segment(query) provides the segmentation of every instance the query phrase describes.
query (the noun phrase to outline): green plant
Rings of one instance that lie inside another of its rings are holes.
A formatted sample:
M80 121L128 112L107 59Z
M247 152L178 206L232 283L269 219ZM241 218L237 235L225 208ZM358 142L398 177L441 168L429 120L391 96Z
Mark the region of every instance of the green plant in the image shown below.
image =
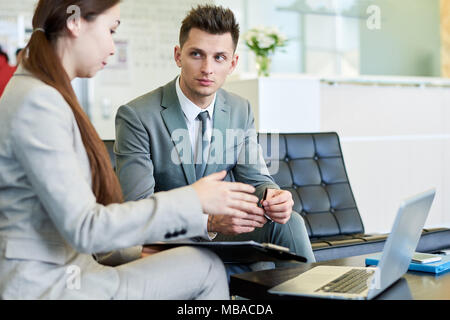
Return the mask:
M258 76L268 76L270 67L271 60L271 56L275 53L276 49L282 47L286 46L287 42L287 38L275 27L268 27L260 26L255 28L250 29L244 36L247 47L255 53L258 72Z

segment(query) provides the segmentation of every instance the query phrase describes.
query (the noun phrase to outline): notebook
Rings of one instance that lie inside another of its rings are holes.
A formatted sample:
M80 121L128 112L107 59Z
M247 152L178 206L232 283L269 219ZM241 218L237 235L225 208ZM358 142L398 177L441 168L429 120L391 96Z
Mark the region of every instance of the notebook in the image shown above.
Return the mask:
M291 279L267 291L272 294L322 298L371 300L384 291L398 280L405 274L418 243L427 217L435 195L435 190L433 189L407 199L400 205L391 232L388 237L377 268L342 266L331 266L321 265L313 268L292 279Z
M437 262L427 263L420 263L410 262L408 270L415 271L428 272L436 274L439 274L444 272L450 270L450 255L445 255L447 256L442 256L442 260ZM381 254L375 254L366 258L365 262L367 266L373 265L374 266L378 265L379 259L381 258Z
M171 242L159 242L145 245L145 246L163 250L169 249L181 246L192 246L206 248L213 251L221 258L224 263L252 263L262 261L290 261L307 262L306 258L291 252L288 248L268 243L260 243L253 241L220 242L212 242L175 241Z

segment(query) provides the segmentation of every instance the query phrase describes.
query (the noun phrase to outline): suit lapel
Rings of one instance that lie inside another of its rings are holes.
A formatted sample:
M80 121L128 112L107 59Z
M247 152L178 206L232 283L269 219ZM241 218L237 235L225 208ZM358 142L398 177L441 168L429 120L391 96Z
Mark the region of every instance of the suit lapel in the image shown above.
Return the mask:
M205 172L204 176L206 176L216 172L219 164L223 164L225 160L226 144L226 131L229 127L230 119L230 106L226 104L226 101L220 89L217 92L216 101L214 109L213 124L213 132L211 140L209 159Z
M163 89L162 105L163 109L161 113L162 118L167 128L178 154L188 184L192 184L196 181L195 170L193 162L192 148L189 137L189 133L187 127L176 92L175 82L178 78L166 85ZM180 130L183 135L182 141L174 141L174 138L179 138L178 130Z

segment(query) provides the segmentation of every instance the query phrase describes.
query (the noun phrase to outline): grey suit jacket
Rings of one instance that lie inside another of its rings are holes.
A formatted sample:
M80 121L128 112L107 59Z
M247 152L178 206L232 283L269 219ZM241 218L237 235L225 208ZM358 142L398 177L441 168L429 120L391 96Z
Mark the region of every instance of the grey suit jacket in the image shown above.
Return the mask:
M105 206L98 204L91 188L91 174L88 158L72 111L59 92L19 68L7 87L0 101L0 299L78 298L110 299L120 286L118 272L113 268L100 265L93 259L92 254L114 250L162 240L169 236L174 238L202 236L204 232L202 208L195 191L190 187L159 193L145 200Z
M131 200L144 199L155 192L164 191L194 183L196 180L189 134L182 110L176 92L175 80L120 107L116 117L116 140L115 149L117 173L126 199ZM247 100L219 88L217 93L213 119L213 132L210 151L210 158L204 176L224 170L228 172L226 180L231 181L232 177L239 182L250 184L256 187L256 196L261 197L266 187L278 189L268 171L258 144L252 111Z

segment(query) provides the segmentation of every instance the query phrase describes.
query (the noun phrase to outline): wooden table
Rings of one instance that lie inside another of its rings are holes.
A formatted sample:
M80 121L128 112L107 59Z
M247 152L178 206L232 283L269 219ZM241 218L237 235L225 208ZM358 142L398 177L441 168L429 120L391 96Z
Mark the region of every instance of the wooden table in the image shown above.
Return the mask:
M232 295L238 296L250 299L295 299L298 297L286 296L285 297L269 294L267 290L283 282L295 277L317 265L356 266L365 266L365 259L368 255L358 256L312 264L299 264L293 267L269 270L233 275L231 276L230 291ZM440 275L436 275L429 273L408 271L403 277L384 292L376 298L378 299L413 300L450 300L450 271Z

